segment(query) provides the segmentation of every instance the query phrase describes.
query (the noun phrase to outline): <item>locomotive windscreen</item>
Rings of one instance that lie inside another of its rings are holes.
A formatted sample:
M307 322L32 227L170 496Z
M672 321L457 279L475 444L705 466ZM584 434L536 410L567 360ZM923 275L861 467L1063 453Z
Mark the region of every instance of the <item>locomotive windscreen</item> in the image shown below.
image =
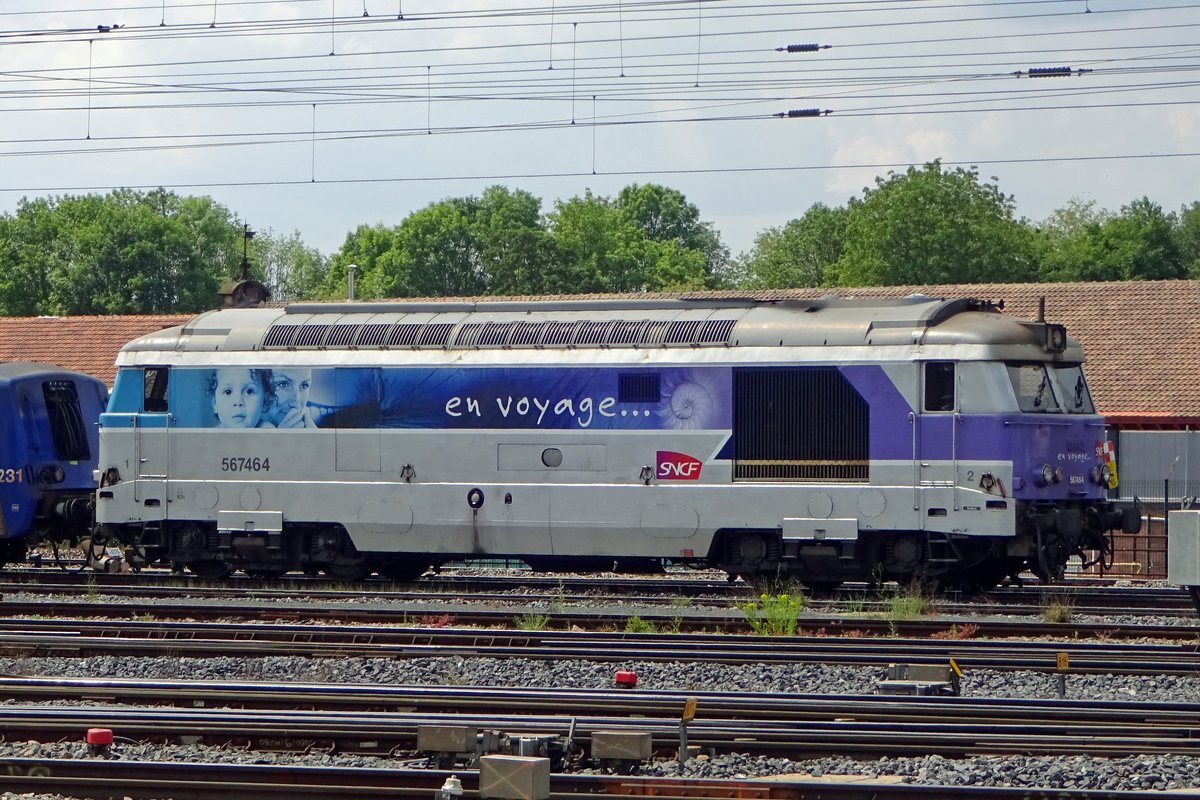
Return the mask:
M57 458L70 461L90 460L90 449L88 444L87 431L81 411L78 394L74 383L66 380L56 380L43 383L43 395Z
M869 410L867 404L837 368L796 368L774 369L747 368L734 371L734 480L867 482L869 468Z

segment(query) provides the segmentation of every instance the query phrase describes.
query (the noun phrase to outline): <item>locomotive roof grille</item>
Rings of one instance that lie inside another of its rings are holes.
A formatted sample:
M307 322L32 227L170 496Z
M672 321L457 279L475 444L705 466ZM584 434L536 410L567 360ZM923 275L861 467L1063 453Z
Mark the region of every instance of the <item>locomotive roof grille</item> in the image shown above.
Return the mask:
M361 326L356 324L334 324L325 340L326 347L346 347L351 344Z
M397 323L389 334L386 341L386 347L410 347L415 346L418 337L421 331L422 325L413 323Z
M613 324L612 321L602 322L588 321L583 324L582 328L578 333L576 343L586 345L598 345L608 343L608 334Z
M489 347L497 347L505 345L515 326L512 324L505 324L490 322L485 324L479 338L479 342L480 346Z
M478 345L486 323L465 323L460 326L455 338L455 345L459 347L470 347Z
M262 342L263 349L359 348L502 348L516 346L534 347L687 346L729 346L736 319L711 320L593 320L532 322L524 321L446 323L437 322L355 323L277 323L270 326Z
M428 323L422 327L418 340L419 345L425 347L444 347L448 345L450 335L454 327L453 323Z
M378 347L383 345L386 340L388 332L392 327L390 324L370 323L361 326L353 343L357 347Z
M285 348L289 346L294 335L301 326L292 324L276 324L271 326L266 335L263 344L264 348L270 348L274 349Z
M534 345L542 341L545 332L549 326L555 324L550 322L539 322L535 323L520 321L515 324L509 341L510 345Z
M320 346L329 330L331 326L327 324L307 324L301 326L295 338L294 343L295 347L300 347L307 348Z
M549 322L547 326L543 340L539 344L548 345L566 345L571 343L575 329L581 323L577 322Z

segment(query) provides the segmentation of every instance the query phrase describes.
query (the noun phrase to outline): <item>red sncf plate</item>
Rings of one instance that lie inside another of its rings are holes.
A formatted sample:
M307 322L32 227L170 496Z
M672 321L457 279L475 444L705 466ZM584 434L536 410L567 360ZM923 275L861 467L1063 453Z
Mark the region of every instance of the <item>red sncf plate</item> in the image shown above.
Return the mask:
M656 462L656 475L659 480L696 480L700 477L702 463L699 459L686 454L670 451L657 451Z

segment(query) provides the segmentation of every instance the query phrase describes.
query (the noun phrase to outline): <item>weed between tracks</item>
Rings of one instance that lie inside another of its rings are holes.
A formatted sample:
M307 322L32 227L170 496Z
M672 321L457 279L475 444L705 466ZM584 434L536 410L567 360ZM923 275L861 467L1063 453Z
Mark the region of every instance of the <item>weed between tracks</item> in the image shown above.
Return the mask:
M1073 621L1074 611L1073 602L1067 597L1048 597L1044 602L1042 613L1043 620L1050 623L1065 623Z
M748 623L757 635L791 636L796 634L799 616L807 604L807 597L801 593L768 594L764 593L754 602L740 605Z
M527 613L515 618L514 623L519 630L534 631L544 630L548 629L551 617L547 614Z
M959 641L973 638L979 632L979 625L972 623L967 623L962 625L952 624L950 628L944 631L938 631L930 634L929 638L939 640L950 640Z

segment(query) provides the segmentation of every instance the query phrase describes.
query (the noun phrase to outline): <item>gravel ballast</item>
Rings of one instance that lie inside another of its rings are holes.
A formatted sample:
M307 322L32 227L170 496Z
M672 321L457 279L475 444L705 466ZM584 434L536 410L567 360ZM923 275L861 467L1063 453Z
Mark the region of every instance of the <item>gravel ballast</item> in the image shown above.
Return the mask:
M637 672L639 690L716 691L772 693L868 694L882 676L880 669L823 665L731 665L690 663L561 661L452 657L402 659L310 659L299 657L239 658L125 658L98 656L86 658L0 658L0 673L15 675L50 675L89 678L140 678L151 679L479 686L612 688L615 669L631 669ZM734 754L690 760L683 765L662 761L646 769L650 775L725 778L797 775L814 781L844 775L928 785L970 785L1115 790L1200 788L1200 757L1138 756L1121 758L1008 756L947 759L934 755L918 758L885 758L866 762L836 757L794 761ZM120 758L135 760L298 764L393 768L412 765L408 762L357 756L263 753L221 748L124 744L117 748ZM1067 681L1068 699L1200 703L1200 676L1071 675ZM965 674L962 686L964 697L1057 698L1057 676L1044 673L972 670ZM0 744L0 757L84 758L88 749L80 742L45 744L21 742Z
M871 694L884 676L881 668L811 664L788 665L634 661L616 662L448 656L404 659L365 658L237 657L188 658L95 656L84 658L29 657L0 659L0 673L12 675L183 680L240 680L278 682L533 687L537 686L612 689L616 669L635 670L641 690L770 693ZM1189 703L1200 703L1200 676L1072 674L1066 680L1067 699ZM969 697L1057 698L1058 677L1048 673L978 669L966 671L962 681L962 695Z

